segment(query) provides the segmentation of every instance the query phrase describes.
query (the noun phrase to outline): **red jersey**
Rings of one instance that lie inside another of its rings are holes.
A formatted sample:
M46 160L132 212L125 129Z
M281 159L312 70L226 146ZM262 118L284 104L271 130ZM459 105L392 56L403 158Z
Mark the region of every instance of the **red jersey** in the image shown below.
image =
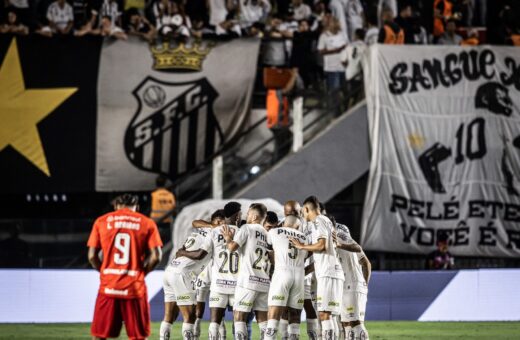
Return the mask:
M104 215L97 219L94 225L87 244L88 247L101 248L103 255L102 264L100 270L100 286L99 293L114 297L127 298L143 297L146 293L145 276L143 265L146 250L162 246L162 242L155 222L144 215L125 208Z

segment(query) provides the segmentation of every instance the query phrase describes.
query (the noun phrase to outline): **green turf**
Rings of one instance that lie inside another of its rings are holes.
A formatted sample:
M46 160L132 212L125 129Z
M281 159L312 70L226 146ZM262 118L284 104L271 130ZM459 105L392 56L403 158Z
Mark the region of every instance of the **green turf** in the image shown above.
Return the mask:
M432 339L520 339L520 323L516 322L367 322L367 326L371 340L378 339ZM0 339L56 339L60 340L71 339L89 339L89 324L0 324ZM158 339L159 322L152 325L152 334L150 339ZM180 323L175 323L172 339L180 339ZM207 331L208 323L203 323L201 340L207 339ZM254 328L253 340L259 339L256 326ZM307 339L303 324L301 340ZM230 332L230 326L227 331ZM122 336L121 339L127 338Z

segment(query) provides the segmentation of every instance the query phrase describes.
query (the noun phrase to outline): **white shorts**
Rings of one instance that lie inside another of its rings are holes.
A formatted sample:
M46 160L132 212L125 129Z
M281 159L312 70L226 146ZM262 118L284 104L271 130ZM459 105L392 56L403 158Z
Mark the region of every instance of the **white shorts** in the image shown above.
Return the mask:
M268 292L260 292L241 287L237 287L235 291L235 301L233 307L234 311L243 312L251 312L251 310L258 311L268 311Z
M327 277L317 278L317 310L320 312L330 312L334 315L339 315L341 310L342 297L343 287L343 280L335 278Z
M196 290L196 299L197 303L202 302L206 302L208 299L210 292L209 288L199 288L197 289Z
M210 308L227 308L228 306L233 307L234 305L235 299L235 295L233 294L225 294L211 291L209 295L209 304Z
M192 305L196 304L196 292L194 288L194 283L187 274L173 272L167 269L164 274L163 281L164 298L165 302L177 302L177 305L181 306L184 305Z
M300 270L296 270L289 268L275 270L272 278L268 296L268 306L277 306L288 307L296 309L302 309L304 300L304 272Z
M367 294L363 292L356 291L344 289L343 294L343 299L341 309L341 322L364 321L365 317L366 306L367 300Z

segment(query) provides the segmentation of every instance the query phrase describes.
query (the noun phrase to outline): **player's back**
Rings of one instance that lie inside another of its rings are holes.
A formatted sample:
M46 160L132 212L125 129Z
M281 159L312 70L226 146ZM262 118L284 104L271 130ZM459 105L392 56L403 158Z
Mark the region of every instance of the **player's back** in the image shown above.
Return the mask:
M183 245L186 251L192 251L203 250L207 252L207 255L202 259L196 260L183 256L171 260L169 266L171 271L177 273L186 273L193 277L195 277L200 274L205 267L209 262L211 258L211 229L196 229L189 235Z
M101 248L103 252L103 259L100 271L100 293L127 298L143 296L146 290L145 286L143 265L147 250L162 246L158 230L154 222L145 216L130 209L119 209L119 210L106 214L97 219L88 242L88 247Z
M240 258L240 265L237 283L238 286L261 292L268 292L270 280L268 273L270 263L268 257L269 248L267 232L263 226L259 224L245 224L235 233L234 241L240 246L239 250Z
M292 228L280 227L269 230L269 239L274 252L275 264L275 270L282 270L286 268L292 268L304 270L304 264L308 252L304 250L299 250L293 246L289 239L292 238L299 240L302 244L308 244L307 238L304 233Z
M366 290L366 284L364 279L361 264L358 262L364 257L364 253L359 253L351 252L342 249L338 249L338 256L345 275L345 283L351 285L354 289L361 290ZM336 226L338 242L342 244L350 244L354 242L350 234L348 227L342 224L337 224Z
M231 252L228 250L222 231L221 226L213 229L211 236L213 253L213 261L211 275L211 291L218 292L224 294L234 294L237 280L240 263L239 260L239 255L237 251ZM238 229L235 225L228 225L228 227L236 233Z
M325 239L326 249L321 252L313 252L314 264L314 268L316 273L316 277L330 277L344 280L344 274L338 259L336 249L333 243L332 235L333 227L334 229L332 222L325 216L319 215L311 225L312 233L312 243L316 243L321 239Z

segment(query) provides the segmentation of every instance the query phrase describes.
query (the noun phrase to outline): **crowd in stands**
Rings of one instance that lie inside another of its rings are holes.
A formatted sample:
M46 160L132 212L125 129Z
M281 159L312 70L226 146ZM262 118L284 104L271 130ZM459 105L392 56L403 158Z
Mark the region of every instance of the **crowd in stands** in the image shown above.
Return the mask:
M96 35L125 39L130 35L137 35L148 41L164 38L183 40L214 36L226 38L244 36L293 38L294 33L311 32L327 32L328 40L344 45L354 40L358 29L365 29L365 43L446 44L460 44L473 45L481 43L482 35L472 27L485 27L487 17L488 0L286 0L1 0L0 33L23 34L35 33L47 36L60 35L73 35L77 36ZM503 0L492 2L500 17L505 43L520 44L518 7L513 0ZM339 25L339 33L343 36L332 38L329 21L334 21L333 26Z

